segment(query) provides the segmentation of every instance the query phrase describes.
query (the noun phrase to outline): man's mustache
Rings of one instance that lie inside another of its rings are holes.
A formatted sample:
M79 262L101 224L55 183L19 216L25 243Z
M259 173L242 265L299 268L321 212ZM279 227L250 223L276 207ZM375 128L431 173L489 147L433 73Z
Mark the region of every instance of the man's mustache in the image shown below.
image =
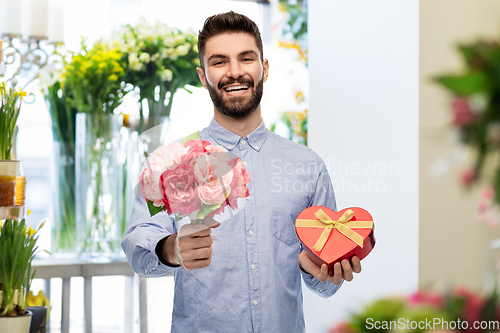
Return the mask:
M247 84L251 86L249 87L254 87L254 83L253 79L249 78L241 78L237 79L231 78L232 79L227 79L229 80L219 82L218 87L218 89L222 89L223 87L228 85L237 83L242 84Z

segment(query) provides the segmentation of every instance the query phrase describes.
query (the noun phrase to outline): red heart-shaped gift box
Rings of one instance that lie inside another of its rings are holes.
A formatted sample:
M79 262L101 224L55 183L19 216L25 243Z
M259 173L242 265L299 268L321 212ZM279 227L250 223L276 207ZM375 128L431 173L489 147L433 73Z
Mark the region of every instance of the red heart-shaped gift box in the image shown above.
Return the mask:
M350 260L353 256L357 256L360 260L366 257L371 251L375 245L374 228L373 219L369 212L361 208L356 207L348 208L335 212L327 207L317 206L312 206L302 211L297 217L295 227L297 235L305 247L309 258L319 266L325 263L329 266L329 274L332 275L334 264L344 259Z

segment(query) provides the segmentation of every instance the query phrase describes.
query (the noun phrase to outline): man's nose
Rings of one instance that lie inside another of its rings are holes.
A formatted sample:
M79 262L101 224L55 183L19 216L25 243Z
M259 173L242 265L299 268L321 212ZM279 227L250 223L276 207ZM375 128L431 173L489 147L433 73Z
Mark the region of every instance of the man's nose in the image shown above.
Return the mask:
M236 78L240 77L244 75L244 71L242 65L239 61L234 61L230 62L227 74L228 77Z

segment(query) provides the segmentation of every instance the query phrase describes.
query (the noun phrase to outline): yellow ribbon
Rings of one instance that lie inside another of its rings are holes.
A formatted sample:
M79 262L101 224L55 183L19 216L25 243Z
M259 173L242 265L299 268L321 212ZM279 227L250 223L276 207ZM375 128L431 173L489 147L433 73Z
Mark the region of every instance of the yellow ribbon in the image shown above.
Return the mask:
M321 251L325 245L332 229L336 229L355 243L363 249L363 237L350 228L373 229L373 221L349 221L354 217L354 212L350 209L345 212L337 221L333 221L321 208L314 215L319 219L317 220L296 219L296 227L302 227L325 228L313 248L317 252Z

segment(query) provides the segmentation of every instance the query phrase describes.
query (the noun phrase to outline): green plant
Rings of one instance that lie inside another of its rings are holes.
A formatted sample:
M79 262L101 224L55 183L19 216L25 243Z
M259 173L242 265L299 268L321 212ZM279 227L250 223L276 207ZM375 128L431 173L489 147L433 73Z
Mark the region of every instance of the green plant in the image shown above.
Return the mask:
M462 175L462 181L466 186L480 180L483 175L491 182L495 191L494 198L495 203L500 205L500 165L498 157L498 152L500 148L500 82L499 78L500 72L500 41L496 38L458 45L457 49L461 56L465 67L460 73L439 75L432 79L452 94L451 105L453 123L461 143L471 148L475 153L475 161L473 166Z
M66 251L75 249L76 236L75 213L75 136L76 118L77 108L71 107L67 101L71 95L71 90L68 84L62 85L60 81L56 80L43 88L42 92L49 107L49 113L51 117L53 139L56 145L53 152L58 160L55 164L57 169L57 182L58 194L54 219L52 227L52 251L57 252L61 250Z
M29 293L32 280L35 273L32 269L31 264L37 250L36 243L38 239L38 232L44 223L39 226L37 230L31 228L27 228L24 219L20 220L8 220L0 223L0 286L1 291L0 316L10 316L23 315L27 306L26 302L26 298Z
M15 90L8 86L2 81L0 84L0 160L7 160L11 159L11 151L13 144L13 140L14 132L20 111L22 97L26 96L25 92L21 90Z

